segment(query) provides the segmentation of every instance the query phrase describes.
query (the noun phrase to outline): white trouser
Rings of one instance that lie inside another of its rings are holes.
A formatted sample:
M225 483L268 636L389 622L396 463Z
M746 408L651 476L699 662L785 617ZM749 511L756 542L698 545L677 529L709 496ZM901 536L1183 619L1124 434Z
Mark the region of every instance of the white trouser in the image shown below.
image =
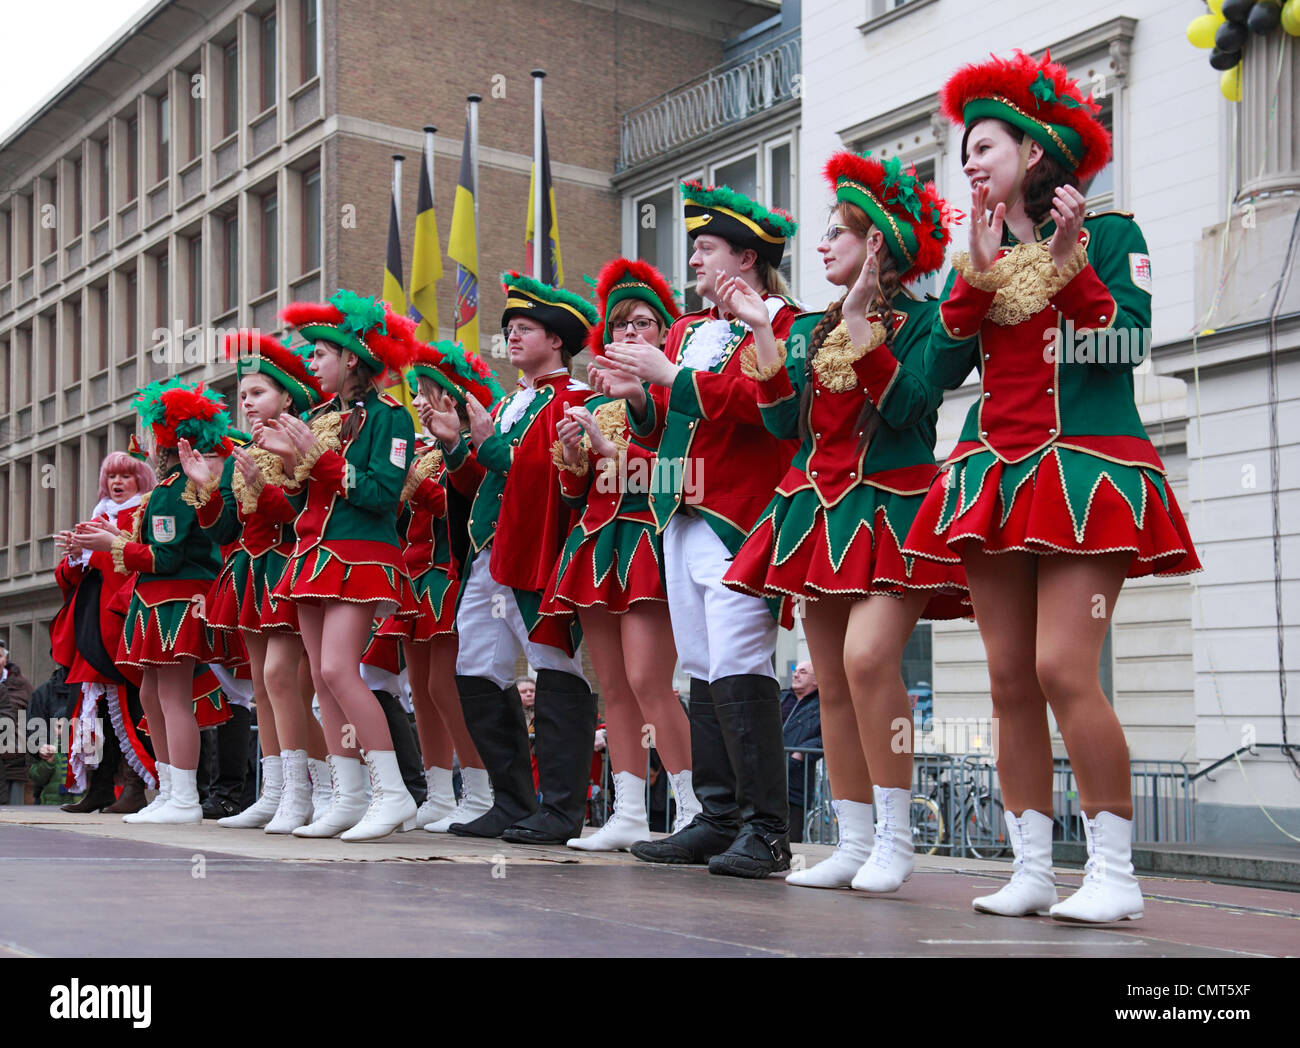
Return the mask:
M684 673L709 683L731 675L750 674L774 677L773 664L778 626L762 599L723 587L720 580L730 566L729 552L704 518L677 515L668 524L663 535L666 586L673 635Z
M459 644L456 671L458 675L481 677L490 680L504 690L516 680L515 664L521 651L535 670L549 669L571 674L585 681L579 652L571 657L560 649L530 640L513 591L493 578L489 570L489 550L485 550L473 560L464 588L456 620Z

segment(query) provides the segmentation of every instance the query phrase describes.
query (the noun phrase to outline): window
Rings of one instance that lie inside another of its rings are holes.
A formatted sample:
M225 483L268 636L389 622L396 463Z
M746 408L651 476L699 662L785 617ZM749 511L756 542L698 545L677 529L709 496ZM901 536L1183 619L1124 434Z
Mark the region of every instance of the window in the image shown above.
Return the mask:
M758 198L758 182L757 157L754 153L714 167L711 177L712 185L726 186L752 199Z
M11 212L3 210L0 214L0 284L8 283L12 278L12 265L13 261L11 233ZM0 372L0 380L7 380L7 376Z
M38 326L37 330L39 343L38 352L41 358L37 365L40 376L39 396L44 397L56 392L57 384L57 360L59 356L55 338L56 325L54 312L40 315L37 322Z
M74 160L71 167L72 179L72 184L70 188L73 217L72 228L72 237L81 236L83 223L82 200L83 183L82 172L82 162L79 158Z
M1089 210L1106 210L1115 206L1116 194L1114 157L1112 157L1103 169L1097 173L1087 185L1082 187ZM1114 115L1113 96L1108 94L1099 101L1102 108L1098 118L1108 131L1114 133Z
M186 327L198 326L202 318L202 276L203 272L202 261L202 237L196 234L188 242L188 256L189 274Z
M33 265L35 244L33 233L33 224L35 219L34 208L35 199L33 195L20 194L17 199L18 203L17 213L19 225L19 272L24 272Z
M794 196L792 154L792 144L788 140L767 147L767 186L768 206L792 213L794 205ZM793 284L793 262L796 252L794 238L787 243L779 271L788 284Z
M318 55L317 40L318 18L318 0L300 0L301 18L302 61L302 81L307 82L318 75Z
M32 331L29 325L16 328L14 346L15 384L16 392L15 407L21 409L31 404L32 398Z
M265 292L274 289L278 283L278 208L277 195L273 192L261 198L261 213L262 217L260 242L261 273L261 291Z
M48 196L41 208L40 224L44 232L42 239L42 248L44 255L49 255L55 252L58 246L58 211L59 201L58 197L59 181L56 176L48 181Z
M109 361L109 290L107 284L92 290L95 331L94 373L107 369Z
M136 270L132 270L126 276L124 283L124 322L123 326L124 342L119 355L119 360L133 360L137 354L139 335L138 312L138 283Z
M223 259L222 302L224 310L228 311L237 307L239 299L238 255L239 242L238 231L238 218L234 214L224 218L222 222L222 251Z
M68 384L80 382L82 375L83 334L82 330L83 320L83 309L81 300L78 296L71 304L65 316L65 320L69 327L67 340L70 347L70 368L67 378Z
M7 336L0 339L0 416L9 415L11 405L10 392L11 387L10 378L10 368L11 356L9 340ZM0 515L0 526L4 525L4 519ZM0 542L1 547L4 542Z
M223 110L223 137L228 136L236 131L239 117L238 106L238 46L235 41L226 46L223 52L222 94Z
M126 148L125 167L126 197L128 201L136 199L138 192L139 130L137 117L133 116L127 120L126 129Z
M157 142L155 172L155 181L160 181L168 176L170 167L170 99L165 95L157 99Z
M262 19L260 29L260 63L261 97L260 111L264 111L274 105L276 100L276 18L273 12Z
M665 273L671 275L673 269L674 243L677 210L674 187L670 186L659 191L640 198L635 202L636 256L655 266Z
M168 314L169 302L169 257L166 253L157 257L155 265L155 273L156 281L154 290L155 300L154 322L157 329L170 329Z
M321 264L321 235L322 219L321 174L318 168L304 174L303 183L303 213L302 218L303 240L303 252L302 269L304 273L319 268Z
M102 220L108 217L110 211L109 196L110 179L109 158L109 142L107 138L95 144L95 150L98 168L98 220Z

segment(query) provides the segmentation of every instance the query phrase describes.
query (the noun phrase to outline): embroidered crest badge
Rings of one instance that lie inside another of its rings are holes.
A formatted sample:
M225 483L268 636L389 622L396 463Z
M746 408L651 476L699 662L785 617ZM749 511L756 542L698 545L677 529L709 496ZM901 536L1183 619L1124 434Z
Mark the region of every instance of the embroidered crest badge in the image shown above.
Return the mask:
M177 532L175 516L158 515L152 518L152 532L153 540L158 543L169 543L175 539Z
M390 462L395 466L403 469L407 468L407 463L406 458L408 441L403 438L393 438L391 443L390 458Z

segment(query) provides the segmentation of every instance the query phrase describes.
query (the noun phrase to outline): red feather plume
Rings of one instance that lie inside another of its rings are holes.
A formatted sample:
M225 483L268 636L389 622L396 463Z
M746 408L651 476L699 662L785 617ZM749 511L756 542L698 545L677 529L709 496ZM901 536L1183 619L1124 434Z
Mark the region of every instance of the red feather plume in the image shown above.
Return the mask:
M606 300L616 285L628 277L647 284L663 306L671 319L675 321L682 314L676 304L668 281L656 267L639 259L629 259L620 257L610 261L602 268L597 278L595 290L601 313L599 322L590 329L587 339L589 347L596 356L603 356L606 321Z

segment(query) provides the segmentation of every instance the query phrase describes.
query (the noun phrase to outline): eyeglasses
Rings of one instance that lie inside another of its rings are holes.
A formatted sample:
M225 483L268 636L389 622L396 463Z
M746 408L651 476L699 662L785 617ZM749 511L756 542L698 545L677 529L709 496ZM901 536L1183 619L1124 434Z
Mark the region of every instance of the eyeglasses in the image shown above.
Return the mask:
M522 323L515 323L502 328L502 336L508 339L516 335L521 338L526 336L538 329L535 325Z
M848 227L841 224L831 224L821 238L821 243L832 243L843 233L848 231Z
M657 321L650 318L642 317L638 317L633 319L613 322L611 325L611 331L618 332L630 328L639 333L645 332L649 330L653 327L658 327Z

